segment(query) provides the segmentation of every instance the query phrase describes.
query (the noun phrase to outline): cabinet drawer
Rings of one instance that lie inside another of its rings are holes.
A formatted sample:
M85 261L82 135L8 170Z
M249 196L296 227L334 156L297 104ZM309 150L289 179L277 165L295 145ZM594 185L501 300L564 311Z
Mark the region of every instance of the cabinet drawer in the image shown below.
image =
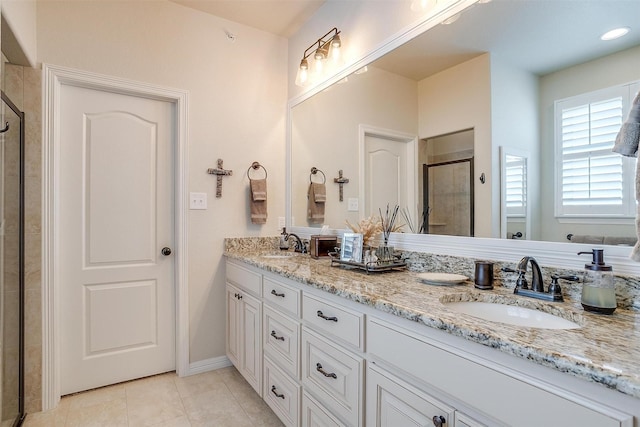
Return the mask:
M299 376L299 364L300 324L292 319L282 315L265 305L263 308L263 347L265 354L269 355L283 369L290 375L298 380Z
M524 378L518 378L457 355L454 349L448 350L426 343L414 334L373 318L369 318L367 325L367 351L373 356L384 360L396 367L490 416L502 424L522 427L548 425L551 419L555 425L566 425L602 427L620 426L632 419L630 416L568 392L562 389L531 379L536 385L526 382Z
M260 297L262 293L261 291L262 277L261 275L230 262L226 262L226 277L228 281L255 295L255 296Z
M263 301L284 310L298 318L300 317L300 290L294 288L265 277L263 284Z
M300 386L293 381L273 363L270 359L265 357L264 362L264 383L263 397L266 402L286 426L295 427L299 425L300 397Z
M302 408L302 427L343 427L346 426L337 419L325 408L318 402L305 392L303 393Z
M303 294L303 320L315 329L327 333L336 338L340 339L349 344L362 350L363 348L363 314L352 311L327 301Z
M331 413L336 414L353 426L361 425L362 414L363 359L353 355L318 335L303 328L302 338L303 344L302 375L302 381L305 388L322 400Z

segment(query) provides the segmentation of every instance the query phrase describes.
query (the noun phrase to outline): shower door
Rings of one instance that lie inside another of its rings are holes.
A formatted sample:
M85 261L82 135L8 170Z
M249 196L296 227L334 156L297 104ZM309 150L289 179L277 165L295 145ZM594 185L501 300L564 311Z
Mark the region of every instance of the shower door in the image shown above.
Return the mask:
M24 334L23 330L24 284L24 131L23 125L24 116L6 96L3 92L0 128L0 282L0 349L1 367L0 426L19 426L24 418L23 385L23 346Z
M434 234L458 236L474 236L474 228L473 158L423 165L423 205L425 209L423 215L423 222L424 232L428 234Z

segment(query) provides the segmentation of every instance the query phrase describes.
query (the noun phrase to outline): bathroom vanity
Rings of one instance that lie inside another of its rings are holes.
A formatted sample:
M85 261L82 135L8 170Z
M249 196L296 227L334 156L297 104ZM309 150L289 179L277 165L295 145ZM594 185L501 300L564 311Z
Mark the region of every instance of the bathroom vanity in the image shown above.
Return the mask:
M396 426L413 425L472 426L638 426L640 421L640 330L640 315L635 311L619 310L612 317L584 313L573 299L559 304L526 299L512 294L512 290L499 286L490 291L477 291L471 282L454 286L428 286L417 280L417 274L409 271L373 274L332 267L329 260L289 253L279 254L259 250L260 245L226 244L227 309L227 355L235 366L287 426ZM580 328L555 330L525 327L487 321L448 309L447 302L475 300L520 305L560 316L578 324Z

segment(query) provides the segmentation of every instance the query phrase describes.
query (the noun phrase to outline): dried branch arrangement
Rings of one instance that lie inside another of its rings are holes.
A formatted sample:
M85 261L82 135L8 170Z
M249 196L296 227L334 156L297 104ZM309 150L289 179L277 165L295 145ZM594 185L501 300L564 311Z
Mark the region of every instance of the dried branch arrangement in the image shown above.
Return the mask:
M380 208L379 210L383 236L385 246L388 245L388 241L391 233L397 231L400 227L396 227L395 223L399 209L399 207L397 204L391 211L388 203L384 217Z
M376 237L378 235L383 231L381 222L379 217L372 215L370 217L360 220L356 226L353 225L346 221L346 225L355 233L360 233L363 237L363 244L366 246L370 246L373 244Z

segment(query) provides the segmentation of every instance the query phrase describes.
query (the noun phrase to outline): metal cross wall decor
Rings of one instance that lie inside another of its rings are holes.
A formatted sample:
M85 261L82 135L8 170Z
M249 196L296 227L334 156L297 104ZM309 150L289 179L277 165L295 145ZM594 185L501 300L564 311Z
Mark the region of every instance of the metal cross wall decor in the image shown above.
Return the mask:
M217 169L210 168L206 170L208 174L216 175L217 180L216 187L216 198L222 198L222 180L223 176L232 176L232 170L227 170L223 169L223 160L218 158L217 163Z
M339 170L339 176L338 178L334 178L334 183L340 184L339 185L339 201L342 202L343 200L343 185L349 183L349 179L343 177L343 170Z

